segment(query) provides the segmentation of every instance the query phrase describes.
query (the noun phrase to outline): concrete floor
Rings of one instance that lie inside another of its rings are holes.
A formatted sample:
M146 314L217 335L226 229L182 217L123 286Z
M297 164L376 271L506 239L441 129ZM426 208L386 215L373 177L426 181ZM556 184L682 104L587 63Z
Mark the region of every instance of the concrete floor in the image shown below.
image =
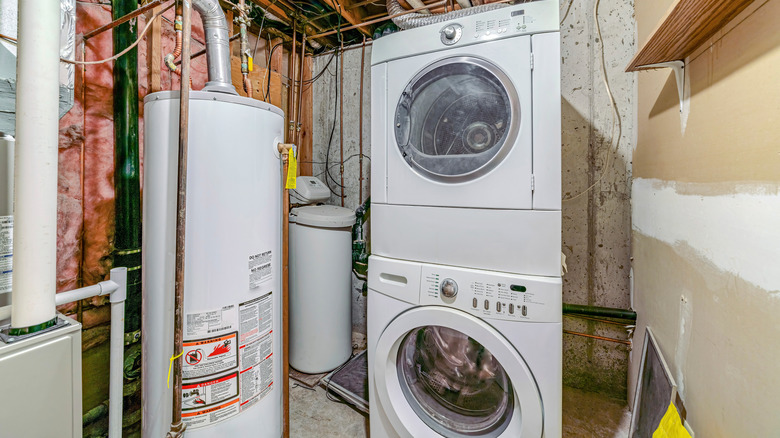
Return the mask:
M291 380L290 401L290 413L291 417L290 436L296 438L363 438L368 436L368 417L348 406L327 399L324 389L320 387L310 390L299 386ZM630 422L630 413L625 402L608 398L602 395L571 388L564 387L563 396L563 436L567 438L627 438Z

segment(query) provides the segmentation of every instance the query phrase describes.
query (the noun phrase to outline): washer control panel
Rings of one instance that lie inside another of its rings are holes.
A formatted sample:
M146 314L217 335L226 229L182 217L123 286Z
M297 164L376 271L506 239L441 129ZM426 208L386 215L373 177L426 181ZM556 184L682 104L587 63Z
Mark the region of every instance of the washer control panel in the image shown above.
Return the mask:
M420 305L443 305L457 308L483 318L540 322L560 322L562 310L562 278L513 275L494 273L487 271L454 268L423 264L422 267Z
M460 24L452 23L444 27L440 32L441 42L446 45L452 45L458 42L462 36L463 32L463 28Z

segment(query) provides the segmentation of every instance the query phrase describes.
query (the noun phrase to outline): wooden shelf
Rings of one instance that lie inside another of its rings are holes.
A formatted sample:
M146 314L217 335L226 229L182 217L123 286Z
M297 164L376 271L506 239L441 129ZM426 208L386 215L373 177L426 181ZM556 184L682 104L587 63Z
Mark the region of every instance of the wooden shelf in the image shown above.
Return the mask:
M754 0L676 0L651 35L647 42L641 48L629 64L626 71L637 71L645 68L649 65L667 62L683 60L749 5Z

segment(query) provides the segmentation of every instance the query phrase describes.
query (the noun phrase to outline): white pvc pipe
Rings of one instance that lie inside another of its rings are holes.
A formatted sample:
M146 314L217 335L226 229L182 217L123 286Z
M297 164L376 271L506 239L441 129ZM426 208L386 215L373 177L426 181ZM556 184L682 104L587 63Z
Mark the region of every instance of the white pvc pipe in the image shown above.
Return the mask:
M85 287L65 292L57 293L55 299L56 306L58 306L76 301L78 301L96 296L108 295L120 288L120 287L114 280L107 280L94 285Z
M18 19L16 122L14 259L12 301L12 328L22 328L37 325L55 318L57 210L58 146L59 100L60 1L56 0L19 1Z
M125 319L125 305L127 281L127 268L112 268L110 277L112 282L118 287L111 295L110 359L109 368L109 438L122 438L123 402L124 337Z

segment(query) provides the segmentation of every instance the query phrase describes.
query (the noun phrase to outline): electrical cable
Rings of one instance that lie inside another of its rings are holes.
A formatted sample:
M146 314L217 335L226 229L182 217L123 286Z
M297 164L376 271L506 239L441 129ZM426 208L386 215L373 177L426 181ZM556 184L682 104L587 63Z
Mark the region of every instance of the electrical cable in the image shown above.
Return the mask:
M607 155L604 167L599 177L588 188L576 195L571 197L562 199L563 202L571 201L580 197L588 192L601 182L608 171L612 161L612 157L618 151L622 134L622 123L619 111L608 80L606 68L604 40L603 39L598 18L598 8L601 0L596 0L594 6L594 20L601 49L601 55L600 57L603 83L610 101L613 113L611 134L609 146L607 150ZM617 136L614 134L617 126Z
M115 60L127 53L136 47L145 36L145 35L151 28L152 23L166 11L172 7L175 3L171 3L169 6L154 14L151 19L148 20L146 25L134 43L133 43L125 49L111 57L102 60L94 61L77 61L60 58L61 61L69 64L80 65L93 65L100 64Z
M573 5L574 1L575 0L569 0L568 5L564 14L560 21L559 26L563 24L569 13Z
M266 65L267 65L267 72L268 80L266 86L266 92L263 100L268 101L270 94L270 78L271 72L270 67L271 63L271 59L276 48L277 48L283 44L279 43L274 45L269 52Z
M340 197L341 195L332 190L330 186L329 179L330 179L335 183L337 187L341 188L344 187L340 185L330 173L329 165L331 148L336 125L336 115L338 108L339 82L336 77L335 84L334 103L333 120L332 127L328 142L326 153L325 178L326 185L333 194ZM341 42L341 34L340 30L341 26L341 16L339 13L337 32L339 41ZM339 58L337 54L336 63L336 71L338 71L339 63ZM341 167L345 163L340 163Z

